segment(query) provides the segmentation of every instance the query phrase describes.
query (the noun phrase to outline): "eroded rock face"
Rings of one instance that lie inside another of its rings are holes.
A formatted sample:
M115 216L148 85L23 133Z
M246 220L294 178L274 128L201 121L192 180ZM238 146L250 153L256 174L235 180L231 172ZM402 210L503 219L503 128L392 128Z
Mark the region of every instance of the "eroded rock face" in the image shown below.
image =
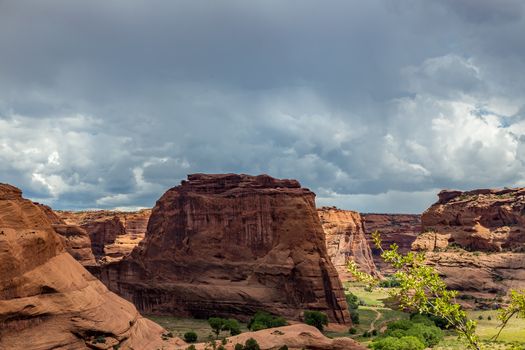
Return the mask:
M21 197L21 191L9 185L0 184L0 349L92 349L95 336L103 337L106 341L107 349L117 344L122 349L152 349L162 346L161 335L163 331L161 327L141 317L133 305L111 292L101 283L84 269L64 248L62 238L55 232L53 221L43 207Z
M457 191L443 191L439 193L439 200L422 214L422 228L424 232L413 244L413 249L427 251L428 262L436 266L449 286L480 299L492 299L497 295L505 295L509 289L525 288L525 189L515 189L495 190L484 189L465 192Z
M412 214L380 214L369 213L361 215L364 220L365 232L372 251L372 255L376 266L381 273L388 273L392 272L391 268L386 264L380 256L380 251L374 247L371 234L376 230L380 232L384 249L388 249L392 244L396 243L399 247L399 251L403 253L410 252L412 244L421 231L421 216Z
M346 268L349 261L355 261L363 271L373 275L377 275L377 273L365 232L364 225L364 221L358 212L338 209L334 207L324 207L317 210L323 228L325 232L327 251L333 264L336 268L342 281L347 281L353 278Z
M64 221L48 206L37 203L34 204L38 205L47 216L56 232L64 239L64 245L68 253L69 253L84 266L95 266L97 263L92 251L92 246L90 237L84 229L74 224L68 224Z
M80 226L87 231L91 239L92 249L99 263L103 264L120 260L131 253L144 237L151 212L149 208L135 212L108 211L106 210L75 212L69 211L61 211L57 212L61 219L68 223Z
M316 211L313 193L294 180L278 180L265 175L257 176L229 174L214 175L194 174L180 185L169 190L158 200L150 218L145 238L129 257L101 268L100 277L110 288L134 303L142 310L154 313L167 313L205 317L216 315L246 318L260 309L294 319L299 319L303 310L320 310L326 312L332 322L348 323L350 319L341 283L326 251L323 231Z

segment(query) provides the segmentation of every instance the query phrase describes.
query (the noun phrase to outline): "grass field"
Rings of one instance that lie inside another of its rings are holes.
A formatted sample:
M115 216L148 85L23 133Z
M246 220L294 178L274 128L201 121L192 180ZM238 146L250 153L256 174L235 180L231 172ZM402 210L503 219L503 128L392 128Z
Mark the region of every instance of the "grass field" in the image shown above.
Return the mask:
M193 331L198 335L198 342L202 342L215 339L215 335L208 323L207 320L187 318L183 318L168 316L163 316L145 315L145 316L163 327L174 335L183 339L184 332ZM219 337L221 339L229 336L229 332L222 332ZM246 324L241 324L241 331L243 332L247 331Z
M382 331L388 322L398 319L408 318L408 314L385 307L385 302L389 296L389 290L384 288L377 288L370 292L365 290L364 285L357 283L345 283L346 291L351 292L364 302L365 306L360 306L358 311L360 316L360 324L356 326L357 332L353 338L365 344L369 343L371 339L362 336L365 331L375 329ZM478 336L483 340L484 349L497 350L525 350L525 320L515 318L510 321L505 329L501 334L497 341L489 341L497 333L499 324L497 311L467 311L469 317L478 323L477 332ZM454 333L448 331L448 335L443 342L437 345L434 349L439 350L462 350L466 349L466 345L458 340ZM327 335L332 337L341 336L349 336L338 333L328 333Z

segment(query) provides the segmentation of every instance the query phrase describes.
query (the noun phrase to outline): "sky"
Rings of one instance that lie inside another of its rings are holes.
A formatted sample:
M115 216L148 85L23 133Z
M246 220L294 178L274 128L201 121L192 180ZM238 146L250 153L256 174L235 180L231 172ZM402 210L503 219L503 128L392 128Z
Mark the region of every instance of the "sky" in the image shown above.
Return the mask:
M369 212L420 213L437 200L436 193L444 188L465 189L525 186L525 2L520 0L300 0L175 0L49 1L0 0L0 181L21 187L26 197L63 209L152 207L160 195L191 173L265 173L278 178L294 178L317 194L317 204Z

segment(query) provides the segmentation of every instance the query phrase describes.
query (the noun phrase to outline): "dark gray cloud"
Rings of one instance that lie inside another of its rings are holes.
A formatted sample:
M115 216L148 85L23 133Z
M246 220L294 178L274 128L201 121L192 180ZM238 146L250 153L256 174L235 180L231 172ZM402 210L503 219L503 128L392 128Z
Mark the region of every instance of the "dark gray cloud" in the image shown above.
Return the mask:
M466 188L523 185L524 181L525 40L524 4L520 1L441 0L433 2L385 0L361 1L187 1L95 1L78 3L62 0L42 1L0 1L0 162L1 180L22 187L28 196L60 208L124 207L151 206L161 193L192 172L244 172L296 178L319 194L319 201L365 211L422 211L433 199L437 189L447 187Z

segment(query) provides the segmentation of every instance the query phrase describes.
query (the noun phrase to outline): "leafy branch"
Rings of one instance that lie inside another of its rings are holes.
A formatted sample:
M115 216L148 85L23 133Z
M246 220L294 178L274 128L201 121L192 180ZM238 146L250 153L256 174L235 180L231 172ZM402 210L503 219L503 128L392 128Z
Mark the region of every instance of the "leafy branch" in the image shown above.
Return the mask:
M425 254L410 252L406 254L400 254L398 245L394 244L387 251L382 248L380 233L376 230L372 235L375 246L381 251L381 257L395 269L394 277L400 282L399 288L392 289L390 293L399 303L401 309L414 311L439 317L447 321L449 327L455 330L459 337L466 340L469 348L475 350L480 350L479 339L476 333L476 322L468 318L465 312L455 300L458 291L448 290L446 285L434 268L425 264ZM376 286L378 282L376 278L359 270L355 262L350 262L348 269L356 279L367 284L371 288Z

